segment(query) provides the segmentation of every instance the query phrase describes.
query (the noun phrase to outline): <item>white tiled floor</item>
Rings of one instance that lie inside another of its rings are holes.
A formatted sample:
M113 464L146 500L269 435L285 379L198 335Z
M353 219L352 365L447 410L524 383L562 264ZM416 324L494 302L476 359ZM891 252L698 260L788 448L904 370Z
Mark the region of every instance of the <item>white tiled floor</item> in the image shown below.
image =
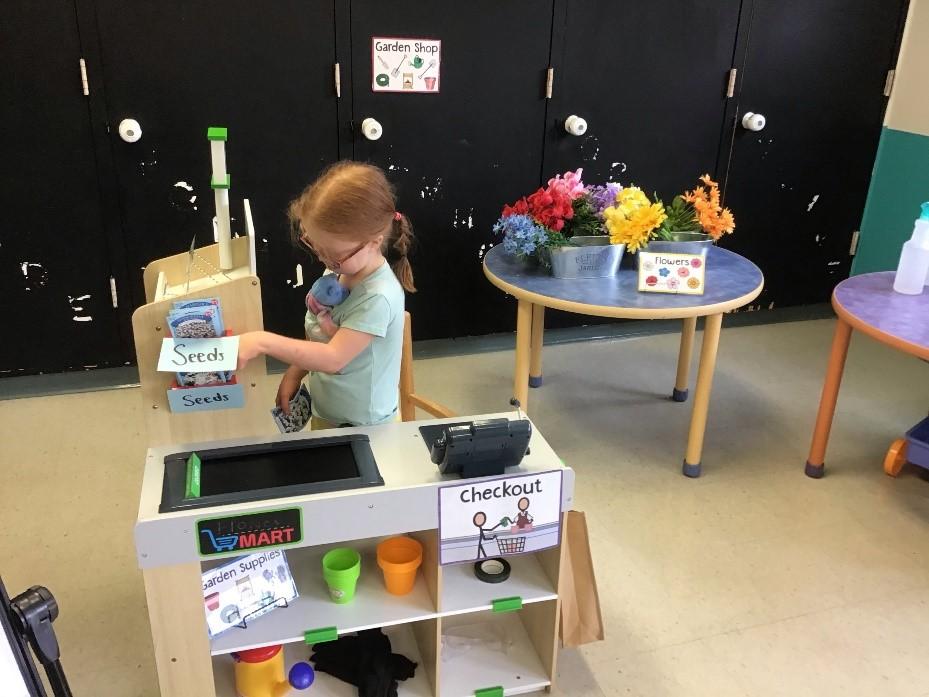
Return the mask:
M923 657L929 620L929 481L910 468L894 481L882 473L880 464L887 445L929 410L929 366L860 337L854 338L823 481L812 481L802 474L833 325L829 320L724 330L700 480L688 480L679 475L690 406L668 402L678 338L669 335L614 342L564 345L545 349L546 387L531 392L530 414L562 457L577 470L577 505L587 512L608 638L600 644L562 652L557 693L574 697L824 696L929 696L929 664ZM3 488L0 493L0 572L14 593L35 582L49 586L60 600L62 614L56 625L72 687L78 696L157 696L143 589L131 548L143 446L139 393L126 391L0 402ZM464 414L504 410L511 390L512 353L499 353L420 361L416 367L418 390Z

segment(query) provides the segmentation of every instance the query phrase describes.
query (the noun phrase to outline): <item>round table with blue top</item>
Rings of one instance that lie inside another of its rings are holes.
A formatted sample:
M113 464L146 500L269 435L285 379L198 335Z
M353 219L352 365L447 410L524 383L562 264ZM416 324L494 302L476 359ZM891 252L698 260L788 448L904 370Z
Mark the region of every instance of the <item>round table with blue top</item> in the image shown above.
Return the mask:
M705 293L701 295L638 292L638 271L622 268L616 277L587 279L555 279L545 268L529 266L497 245L484 256L484 272L490 282L517 299L516 364L514 379L514 397L527 409L529 386L538 387L542 384L541 356L544 328L544 311L546 307L585 315L629 319L683 319L683 324L675 385L671 397L676 402L686 401L688 394L688 375L698 316L706 318L683 473L690 477L700 476L703 443L711 389L723 314L748 304L760 294L764 283L763 274L756 265L736 253L716 247L709 248L706 260Z

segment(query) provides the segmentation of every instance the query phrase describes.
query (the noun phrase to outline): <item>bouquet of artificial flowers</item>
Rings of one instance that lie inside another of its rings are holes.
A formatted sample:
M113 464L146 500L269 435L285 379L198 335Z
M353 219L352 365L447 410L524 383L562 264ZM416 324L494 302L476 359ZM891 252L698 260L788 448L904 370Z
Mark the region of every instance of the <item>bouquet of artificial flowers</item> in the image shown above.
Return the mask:
M504 207L500 218L493 228L495 232L503 236L503 244L506 251L521 258L536 258L545 261L542 249L570 245L574 236L603 235L603 211L620 189L618 184L586 187L581 179L583 170L579 169L554 176L546 185L532 194Z

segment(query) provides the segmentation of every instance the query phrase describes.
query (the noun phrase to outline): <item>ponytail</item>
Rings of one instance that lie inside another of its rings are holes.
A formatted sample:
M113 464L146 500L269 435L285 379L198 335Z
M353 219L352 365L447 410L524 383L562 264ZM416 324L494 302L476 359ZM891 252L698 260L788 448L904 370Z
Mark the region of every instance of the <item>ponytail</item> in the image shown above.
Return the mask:
M412 269L408 257L415 238L408 218L404 215L397 213L392 223L392 234L389 243L390 258L394 260L391 265L398 280L406 291L412 293L416 292Z

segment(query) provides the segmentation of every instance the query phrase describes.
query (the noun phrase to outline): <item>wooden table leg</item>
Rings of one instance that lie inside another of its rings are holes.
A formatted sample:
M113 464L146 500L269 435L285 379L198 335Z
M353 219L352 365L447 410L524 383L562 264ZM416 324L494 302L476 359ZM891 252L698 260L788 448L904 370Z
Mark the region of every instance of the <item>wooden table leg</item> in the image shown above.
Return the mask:
M688 397L688 388L689 372L696 327L697 317L690 317L683 320L675 385L672 394L672 399L676 402L685 402Z
M706 317L692 414L686 453L683 464L683 475L690 477L700 477L702 467L701 458L710 397L723 315L721 313Z
M827 445L846 359L851 333L851 326L838 318L832 344L818 412L815 424L811 448L805 467L805 473L812 478L821 478L824 473L824 457Z
M161 697L207 697L215 694L210 645L205 625L202 589L201 567L198 561L172 566L143 569L143 577L150 620L155 660Z
M517 314L516 345L516 360L514 380L513 396L517 399L524 410L528 409L528 381L529 377L531 345L532 304L527 301L519 300Z
M542 352L544 332L544 325L545 307L542 305L532 305L531 341L530 364L528 384L532 388L541 387L543 382L542 371Z

